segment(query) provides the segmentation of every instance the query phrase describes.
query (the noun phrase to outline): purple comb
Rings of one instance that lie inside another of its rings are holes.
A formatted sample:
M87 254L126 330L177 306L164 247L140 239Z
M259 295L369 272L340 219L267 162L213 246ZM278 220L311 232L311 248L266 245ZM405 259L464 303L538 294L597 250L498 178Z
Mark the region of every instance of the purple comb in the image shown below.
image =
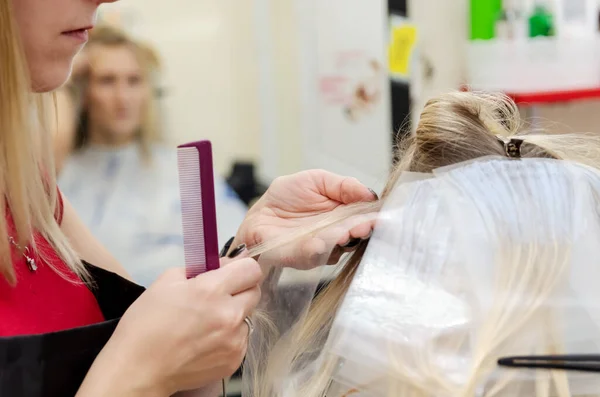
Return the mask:
M219 269L219 260L213 168L212 159L212 146L210 141L205 140L178 146L178 166L181 204L186 275L188 279L209 271Z

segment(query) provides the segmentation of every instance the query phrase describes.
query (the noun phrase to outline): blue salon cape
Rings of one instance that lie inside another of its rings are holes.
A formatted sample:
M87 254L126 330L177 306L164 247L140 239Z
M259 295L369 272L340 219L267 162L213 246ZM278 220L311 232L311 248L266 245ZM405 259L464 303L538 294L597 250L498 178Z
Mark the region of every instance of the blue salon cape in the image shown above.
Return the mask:
M74 154L66 163L59 177L59 187L93 233L123 265L137 283L147 286L169 267L179 267L184 265L182 227L176 150L157 146L153 148L150 163L144 161L136 144L122 149L90 147ZM223 244L236 233L247 212L246 207L222 178L215 176L215 188L219 245Z

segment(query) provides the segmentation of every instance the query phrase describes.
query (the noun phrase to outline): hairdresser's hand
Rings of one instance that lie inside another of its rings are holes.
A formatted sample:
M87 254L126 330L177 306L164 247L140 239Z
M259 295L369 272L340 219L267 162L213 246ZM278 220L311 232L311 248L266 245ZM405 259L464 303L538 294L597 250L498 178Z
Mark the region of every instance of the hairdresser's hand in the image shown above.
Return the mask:
M244 258L232 262L218 270L209 272L187 281L183 269L172 270L166 273L141 296L126 312L112 337L94 364L77 396L169 396L178 391L200 388L233 374L240 365L246 353L249 329L243 318L251 315L260 299L259 285L262 281L263 275L256 261L250 258ZM104 393L97 393L100 388Z
M325 214L345 205L365 201L372 201L377 200L377 195L354 178L344 177L321 170L310 170L278 178L273 182L265 194L250 210L239 230L234 245L243 243L251 247L295 229L311 225ZM372 230L372 222L366 222L355 226L339 234L335 243L344 248L333 251L329 263L335 263L339 258L341 251L354 249L360 240L368 238ZM309 259L320 253L315 251L323 248L308 244L303 247L301 252L296 251L293 255L283 258L282 264L286 266L306 268L306 263L312 263Z

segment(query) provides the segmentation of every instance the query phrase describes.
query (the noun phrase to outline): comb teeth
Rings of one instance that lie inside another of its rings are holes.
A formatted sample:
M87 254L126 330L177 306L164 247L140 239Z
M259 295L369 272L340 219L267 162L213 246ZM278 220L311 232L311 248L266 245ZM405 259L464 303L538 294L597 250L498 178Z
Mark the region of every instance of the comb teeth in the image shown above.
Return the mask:
M193 147L183 147L178 149L178 164L182 217L184 248L186 272L187 278L192 278L207 271L207 260L204 230L204 222L202 202L202 190L200 166L199 153L197 148Z

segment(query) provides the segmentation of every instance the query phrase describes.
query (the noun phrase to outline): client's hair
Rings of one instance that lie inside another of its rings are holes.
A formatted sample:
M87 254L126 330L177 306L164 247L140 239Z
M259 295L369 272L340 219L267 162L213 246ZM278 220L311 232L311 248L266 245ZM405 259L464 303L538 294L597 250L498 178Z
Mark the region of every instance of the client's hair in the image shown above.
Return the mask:
M438 168L488 156L506 156L502 139L522 139L521 158L548 158L569 160L600 169L600 138L590 134L547 134L528 130L520 118L517 107L511 99L501 94L456 92L443 95L429 101L424 108L416 132L398 144L399 160L391 174L379 202L350 206L307 230L299 231L296 235L281 238L253 248L250 254L258 255L326 228L350 216L379 210L397 182L401 174L406 171L429 173ZM279 397L282 379L302 365L301 361L318 355L331 328L334 317L352 281L367 245L364 241L346 261L337 276L313 301L306 319L286 336L284 343L277 343L270 352L250 351L248 367L257 368L251 388L253 397ZM294 391L298 397L321 397L326 390L334 368L327 368L325 364L312 378L311 382ZM265 349L264 344L256 349Z

